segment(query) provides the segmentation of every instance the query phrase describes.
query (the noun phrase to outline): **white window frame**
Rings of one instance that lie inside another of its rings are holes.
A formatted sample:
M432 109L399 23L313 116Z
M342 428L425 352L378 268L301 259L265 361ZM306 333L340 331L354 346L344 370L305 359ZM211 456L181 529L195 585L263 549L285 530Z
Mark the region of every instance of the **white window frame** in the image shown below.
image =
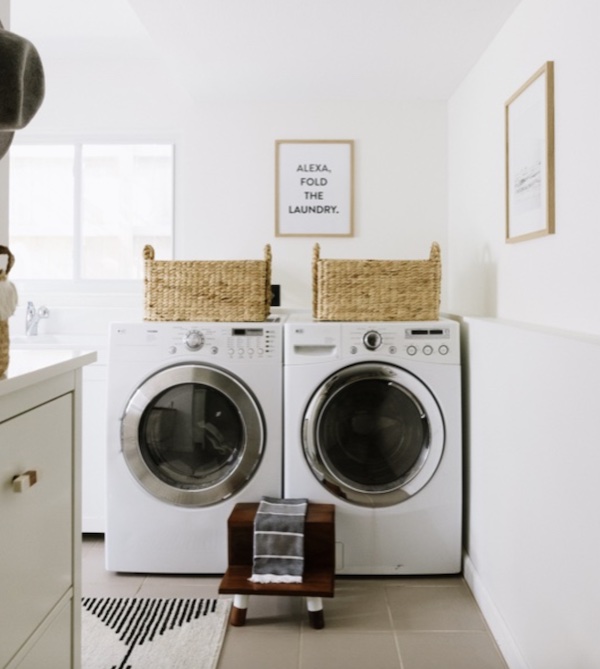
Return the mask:
M78 271L81 265L81 241L82 223L81 214L82 190L81 167L82 149L84 145L162 144L171 146L173 150L172 195L172 228L170 249L171 257L174 258L176 221L176 171L177 157L176 142L173 137L146 136L142 137L118 136L65 136L61 135L51 136L30 136L18 139L15 134L14 145L73 145L75 149L75 164L79 166L74 175L74 264ZM139 295L143 294L143 279L84 279L77 277L70 279L55 279L51 280L31 279L19 279L18 284L25 292L51 294L58 293L70 295L85 294L128 294Z

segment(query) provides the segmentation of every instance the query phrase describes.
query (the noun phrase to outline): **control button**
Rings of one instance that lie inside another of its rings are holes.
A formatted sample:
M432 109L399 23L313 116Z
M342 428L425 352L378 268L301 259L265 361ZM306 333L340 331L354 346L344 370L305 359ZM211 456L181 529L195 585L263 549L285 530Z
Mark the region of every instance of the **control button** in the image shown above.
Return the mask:
M407 354L411 356L412 356L416 355L417 351L417 348L413 345L411 345L407 347Z
M423 348L423 353L426 355L430 355L433 353L433 349L432 346L428 345L425 345Z
M241 356L245 355L244 354L244 350L243 348L239 348L238 350L238 354Z
M446 355L449 353L449 349L447 345L441 345L438 350L441 355Z
M248 353L249 355L253 355L254 353L254 349L252 348L248 348Z
M368 350L374 351L381 345L382 341L382 336L376 331L372 330L365 333L363 337L363 342L365 346Z
M259 355L263 355L264 353L264 349L263 349L259 347L257 351Z
M211 352L214 356L215 355L217 354L219 350L217 346L212 346L211 348Z
M230 356L233 356L235 352L236 351L232 348L229 348L228 352Z
M356 354L358 351L357 347L353 345L353 346L350 347L350 353L352 354Z
M175 354L177 351L177 347L175 346L170 346L168 350L169 353L171 354Z
M392 354L392 355L397 353L397 347L393 345L389 347L389 353Z
M184 338L184 342L187 348L192 351L198 351L203 347L204 343L204 336L200 331L192 330L187 332Z

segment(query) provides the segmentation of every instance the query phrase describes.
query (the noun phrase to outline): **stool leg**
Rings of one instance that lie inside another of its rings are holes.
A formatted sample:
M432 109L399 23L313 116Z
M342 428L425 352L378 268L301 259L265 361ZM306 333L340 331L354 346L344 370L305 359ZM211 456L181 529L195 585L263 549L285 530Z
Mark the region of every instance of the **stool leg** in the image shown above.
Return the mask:
M246 620L246 616L249 600L249 595L234 595L233 605L230 614L230 624L233 626L244 626Z
M306 597L310 625L315 629L321 629L325 627L324 620L322 597Z

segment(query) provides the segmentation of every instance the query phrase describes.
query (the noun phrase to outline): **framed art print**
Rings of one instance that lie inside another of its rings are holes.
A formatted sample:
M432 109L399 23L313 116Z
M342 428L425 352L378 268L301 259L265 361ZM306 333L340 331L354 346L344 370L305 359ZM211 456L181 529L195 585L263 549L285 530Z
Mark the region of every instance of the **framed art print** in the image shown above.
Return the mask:
M553 62L548 61L505 103L505 131L506 153L505 161L506 181L506 242L516 242L551 234L555 232L554 177L554 81Z
M275 186L276 236L353 236L353 180L354 142L350 140L276 140L276 182Z

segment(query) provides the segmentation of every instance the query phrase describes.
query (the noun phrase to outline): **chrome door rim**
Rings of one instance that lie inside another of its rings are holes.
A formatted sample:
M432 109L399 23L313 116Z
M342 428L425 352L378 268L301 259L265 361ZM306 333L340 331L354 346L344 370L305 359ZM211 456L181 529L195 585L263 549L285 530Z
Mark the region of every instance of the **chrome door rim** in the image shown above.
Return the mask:
M304 413L302 423L302 442L306 460L314 476L330 493L347 502L366 507L383 507L398 504L412 497L427 485L436 472L443 455L445 440L445 428L441 410L433 394L423 382L406 370L384 363L359 363L339 370L322 383L311 398ZM382 489L357 485L330 467L318 441L319 424L325 407L340 390L363 380L383 380L410 397L421 410L428 425L429 441L414 467L393 486Z
M121 439L122 451L129 470L142 487L154 497L175 505L194 507L209 506L225 500L243 488L253 476L261 460L264 451L265 433L264 420L259 405L250 391L239 379L223 370L206 365L185 364L162 369L146 379L134 392L128 402L121 420ZM237 407L244 429L244 441L235 467L224 478L193 489L178 488L158 478L145 461L139 445L139 431L144 411L158 395L178 384L204 384L222 393Z

